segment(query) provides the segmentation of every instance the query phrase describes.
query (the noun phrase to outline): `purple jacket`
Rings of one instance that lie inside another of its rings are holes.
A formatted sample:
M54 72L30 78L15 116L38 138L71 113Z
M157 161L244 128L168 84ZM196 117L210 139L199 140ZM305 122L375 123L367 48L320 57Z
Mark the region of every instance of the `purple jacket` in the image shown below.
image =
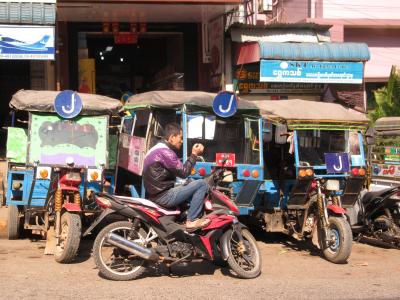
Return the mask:
M144 162L143 173L143 177L144 185L148 198L152 200L156 199L162 196L165 192L174 187L176 177L185 178L189 176L196 162L196 156L192 154L183 165L176 153L172 150L170 145L165 141L159 143L152 147L146 155Z

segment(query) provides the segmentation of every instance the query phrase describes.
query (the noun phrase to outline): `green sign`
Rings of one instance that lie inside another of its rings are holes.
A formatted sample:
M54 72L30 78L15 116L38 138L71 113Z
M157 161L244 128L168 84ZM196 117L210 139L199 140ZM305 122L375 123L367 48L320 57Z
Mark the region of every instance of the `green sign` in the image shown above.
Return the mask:
M8 127L7 150L6 156L10 162L26 164L27 148L28 142L27 131L26 129L13 127Z
M107 146L108 138L108 116L88 116L78 117L71 120L63 119L56 115L48 115L32 114L30 124L30 138L29 161L31 163L39 161L42 164L61 165L65 165L67 159L73 159L75 166L99 166L104 163L107 168L108 164Z

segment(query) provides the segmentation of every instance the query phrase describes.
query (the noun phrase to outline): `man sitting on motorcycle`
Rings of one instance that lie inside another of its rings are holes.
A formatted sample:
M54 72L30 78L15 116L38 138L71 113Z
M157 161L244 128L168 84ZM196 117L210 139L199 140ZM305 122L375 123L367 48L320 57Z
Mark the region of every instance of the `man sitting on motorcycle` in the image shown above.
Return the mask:
M199 218L203 210L204 200L208 187L207 183L203 180L195 180L186 185L174 187L175 182L177 177L182 178L186 178L190 175L193 168L196 163L196 158L203 153L204 147L202 144L195 144L192 148L192 153L183 165L175 152L180 150L182 145L182 128L177 123L170 123L165 126L164 133L164 140L152 147L146 155L144 162L143 175L144 185L149 199L162 206L168 208L176 207L185 202L190 202L186 225L187 230L191 230L204 227L210 223L210 219L203 219Z

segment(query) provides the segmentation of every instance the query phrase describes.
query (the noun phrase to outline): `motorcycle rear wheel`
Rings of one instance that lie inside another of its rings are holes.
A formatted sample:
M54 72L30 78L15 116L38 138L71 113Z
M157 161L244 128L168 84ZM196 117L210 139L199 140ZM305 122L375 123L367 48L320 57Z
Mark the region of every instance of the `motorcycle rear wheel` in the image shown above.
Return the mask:
M250 253L244 253L239 249L241 248L237 234L232 230L227 231L225 234L229 234L231 236L228 240L228 250L229 256L227 262L230 268L241 278L245 279L249 279L254 278L260 275L261 271L262 261L260 252L255 239L251 233L246 229L242 229L241 232L244 242L246 243Z
M147 234L141 227L139 231L133 230L131 222L125 221L118 221L120 222L115 222L105 227L96 237L93 248L93 257L101 275L108 279L118 281L126 281L135 279L142 275L145 270L144 264L145 260L144 259L127 252L106 242L106 235L109 233L117 234L125 238L134 236L134 240L145 240ZM109 262L105 260L108 256Z
M326 259L331 262L338 264L342 264L346 263L351 253L352 247L352 232L349 224L345 218L339 217L334 217L330 216L329 219L329 229L331 236L334 241L335 242L328 247L323 247L323 254Z

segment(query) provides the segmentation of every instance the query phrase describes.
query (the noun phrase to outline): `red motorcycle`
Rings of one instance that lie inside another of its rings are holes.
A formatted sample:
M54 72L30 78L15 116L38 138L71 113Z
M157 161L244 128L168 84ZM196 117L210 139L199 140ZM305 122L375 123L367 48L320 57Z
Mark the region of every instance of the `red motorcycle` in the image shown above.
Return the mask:
M255 239L245 226L240 223L237 218L239 211L235 204L224 194L217 190L218 183L223 179L224 169L219 169L207 178L210 188L204 200L205 216L212 221L209 225L191 233L187 232L184 224L185 218L185 212L163 208L151 201L144 199L100 194L96 196L96 201L104 210L102 214L85 234L89 232L110 214L121 216L123 220L112 223L105 227L98 235L94 243L93 254L97 266L101 274L108 279L117 280L130 280L139 277L150 263L164 263L168 267L197 258L210 260L219 265L225 261L239 278L256 278L261 272L261 255Z

